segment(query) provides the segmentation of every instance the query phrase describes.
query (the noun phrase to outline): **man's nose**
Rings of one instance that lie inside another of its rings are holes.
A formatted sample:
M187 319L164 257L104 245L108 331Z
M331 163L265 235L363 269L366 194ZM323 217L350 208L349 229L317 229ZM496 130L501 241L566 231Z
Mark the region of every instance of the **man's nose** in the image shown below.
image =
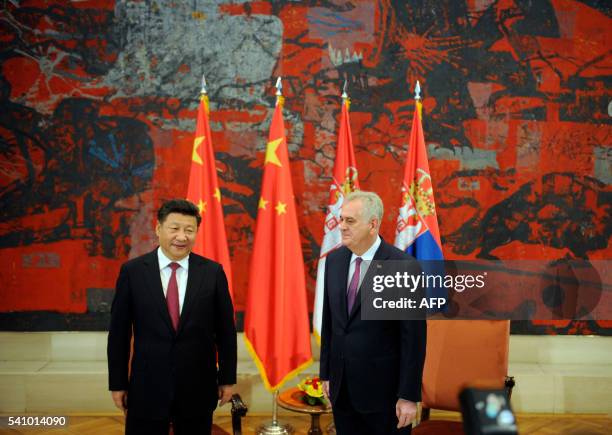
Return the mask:
M186 232L182 231L179 231L177 234L177 239L182 240L186 240L187 238Z

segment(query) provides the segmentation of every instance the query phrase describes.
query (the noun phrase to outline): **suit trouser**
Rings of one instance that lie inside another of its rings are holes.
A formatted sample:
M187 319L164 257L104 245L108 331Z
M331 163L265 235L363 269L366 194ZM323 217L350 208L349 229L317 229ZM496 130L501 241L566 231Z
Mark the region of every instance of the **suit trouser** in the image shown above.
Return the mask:
M173 426L174 435L210 435L212 423L212 411L203 410L199 415L187 418L183 417L173 417L172 420L161 420L143 419L135 417L130 417L129 410L126 418L125 435L168 435L171 421Z
M342 381L339 394L337 399L333 406L333 416L337 435L409 435L411 432L411 426L397 429L398 420L396 416L395 404L389 406L389 409L383 412L369 413L361 413L354 408L351 402L346 383Z

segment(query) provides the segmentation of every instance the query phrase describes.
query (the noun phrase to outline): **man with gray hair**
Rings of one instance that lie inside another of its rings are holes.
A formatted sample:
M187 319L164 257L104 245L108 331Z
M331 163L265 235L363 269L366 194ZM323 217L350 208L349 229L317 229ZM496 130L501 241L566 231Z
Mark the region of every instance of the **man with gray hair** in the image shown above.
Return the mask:
M325 393L332 403L337 435L409 434L416 414L416 403L420 401L422 375L425 356L426 332L426 320L401 321L397 320L361 320L360 277L365 275L367 266L371 260L404 260L415 263L414 267L419 268L414 258L384 241L379 235L383 212L383 203L375 192L357 191L347 196L342 207L340 225L343 246L330 253L326 261L321 344L320 375Z

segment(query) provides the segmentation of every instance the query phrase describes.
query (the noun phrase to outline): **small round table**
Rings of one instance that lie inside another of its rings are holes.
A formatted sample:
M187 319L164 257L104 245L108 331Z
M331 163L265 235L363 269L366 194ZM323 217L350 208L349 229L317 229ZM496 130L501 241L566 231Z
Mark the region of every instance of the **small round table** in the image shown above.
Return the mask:
M324 414L328 414L332 412L331 406L315 405L310 405L302 401L303 392L296 387L293 387L279 394L277 400L278 405L285 409L301 413L309 414L311 417L311 425L308 434L311 435L323 435L323 432L320 427L320 415Z

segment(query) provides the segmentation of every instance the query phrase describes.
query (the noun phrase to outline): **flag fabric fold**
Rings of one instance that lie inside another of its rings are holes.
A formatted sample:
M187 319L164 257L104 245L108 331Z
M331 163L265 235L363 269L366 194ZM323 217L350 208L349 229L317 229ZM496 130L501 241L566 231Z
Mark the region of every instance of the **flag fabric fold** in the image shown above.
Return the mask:
M345 97L342 105L335 160L326 217L324 225L324 234L318 262L315 298L313 313L313 329L316 339L320 344L322 318L325 266L326 256L331 252L341 246L340 217L341 208L345 197L348 193L359 189L358 174L352 139L349 117L350 100Z
M223 267L228 280L230 294L233 300L232 273L221 201L221 196L217 176L216 162L212 145L209 117L209 104L207 94L201 94L196 125L196 130L191 157L192 157L187 195L187 199L198 206L202 219L193 251L197 253L220 263Z
M263 174L250 272L245 314L244 336L247 347L258 367L266 388L270 391L278 390L289 379L312 362L304 265L289 163L289 159L282 110L282 97L279 97L275 108L266 149Z
M417 98L412 125L408 148L408 153L401 190L401 204L397 221L395 241L394 246L409 253L419 260L443 260L443 254L434 198L432 182L429 167L422 125L422 103Z

